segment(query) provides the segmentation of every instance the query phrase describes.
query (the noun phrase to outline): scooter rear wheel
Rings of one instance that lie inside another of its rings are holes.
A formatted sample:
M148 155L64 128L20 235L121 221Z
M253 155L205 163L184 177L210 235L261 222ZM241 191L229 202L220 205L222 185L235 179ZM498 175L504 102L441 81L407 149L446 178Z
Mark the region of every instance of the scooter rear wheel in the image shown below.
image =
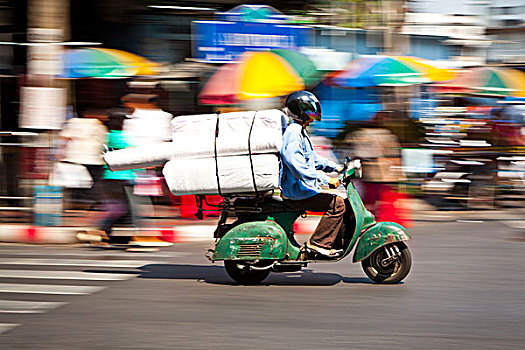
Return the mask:
M404 242L398 242L386 245L375 250L372 254L362 261L362 267L367 276L376 283L387 284L393 284L401 282L408 274L412 265L411 256L408 248ZM387 251L397 253L397 255L392 261L388 261L389 257Z
M253 284L257 284L263 281L270 273L270 269L264 270L255 270L250 268L249 265L243 264L238 261L229 260L225 260L224 264L226 271L231 278L238 283L248 285Z

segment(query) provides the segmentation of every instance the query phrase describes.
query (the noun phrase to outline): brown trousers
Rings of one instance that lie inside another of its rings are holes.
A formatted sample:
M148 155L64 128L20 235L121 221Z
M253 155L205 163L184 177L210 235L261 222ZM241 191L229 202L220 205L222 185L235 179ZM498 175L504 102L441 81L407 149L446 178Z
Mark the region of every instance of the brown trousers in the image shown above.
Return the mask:
M344 199L334 194L324 193L319 193L304 200L285 200L286 204L295 209L312 211L315 212L325 212L318 225L311 237L310 242L320 247L328 249L332 249L344 222L346 207Z

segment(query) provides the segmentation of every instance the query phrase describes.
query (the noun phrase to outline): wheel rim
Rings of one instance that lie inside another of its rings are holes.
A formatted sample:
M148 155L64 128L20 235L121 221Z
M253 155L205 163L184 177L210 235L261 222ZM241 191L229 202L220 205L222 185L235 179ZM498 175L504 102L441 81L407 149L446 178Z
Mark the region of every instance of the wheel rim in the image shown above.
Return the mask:
M386 246L376 251L371 258L371 267L375 270L377 274L384 276L392 276L396 274L399 270L400 265L399 256L398 256L392 261L386 264L385 262L389 257L386 251L387 247Z

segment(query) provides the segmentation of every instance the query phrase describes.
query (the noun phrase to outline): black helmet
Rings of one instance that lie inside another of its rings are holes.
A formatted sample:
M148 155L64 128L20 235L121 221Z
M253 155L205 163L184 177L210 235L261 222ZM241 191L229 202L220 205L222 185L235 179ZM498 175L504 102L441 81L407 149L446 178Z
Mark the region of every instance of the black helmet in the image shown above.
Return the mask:
M301 122L305 122L311 119L321 121L321 106L318 100L315 95L309 92L305 91L297 91L290 94L286 99L285 105L286 109L290 112L292 118Z

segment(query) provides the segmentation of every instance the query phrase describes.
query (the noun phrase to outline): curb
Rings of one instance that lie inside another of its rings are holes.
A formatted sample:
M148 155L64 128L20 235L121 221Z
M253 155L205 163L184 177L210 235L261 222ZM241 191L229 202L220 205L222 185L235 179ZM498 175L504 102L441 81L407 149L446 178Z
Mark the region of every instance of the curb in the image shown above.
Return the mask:
M68 244L83 243L77 237L77 233L93 229L88 227L56 227L10 224L12 225L0 225L0 242L13 243L57 244ZM156 237L160 242L177 243L212 240L215 226L207 225L183 225L176 226L149 228L115 228L115 234L120 236ZM147 245L153 245L149 241Z
M0 242L11 243L54 244L67 244L84 243L77 238L77 234L84 231L95 230L91 227L58 227L12 224L0 225ZM213 240L213 234L217 224L207 224L191 223L187 224L161 227L147 227L143 228L127 227L117 227L113 229L116 236L132 236L139 237L156 238L160 245L165 245L165 243L181 243L205 241L209 241ZM313 232L319 219L311 220L300 220L294 227L295 234L304 234ZM146 245L154 245L154 242L147 242Z
M78 232L78 228L66 227L51 227L22 225L16 225L0 225L0 242L38 243L61 244L66 244L77 243L76 234Z

